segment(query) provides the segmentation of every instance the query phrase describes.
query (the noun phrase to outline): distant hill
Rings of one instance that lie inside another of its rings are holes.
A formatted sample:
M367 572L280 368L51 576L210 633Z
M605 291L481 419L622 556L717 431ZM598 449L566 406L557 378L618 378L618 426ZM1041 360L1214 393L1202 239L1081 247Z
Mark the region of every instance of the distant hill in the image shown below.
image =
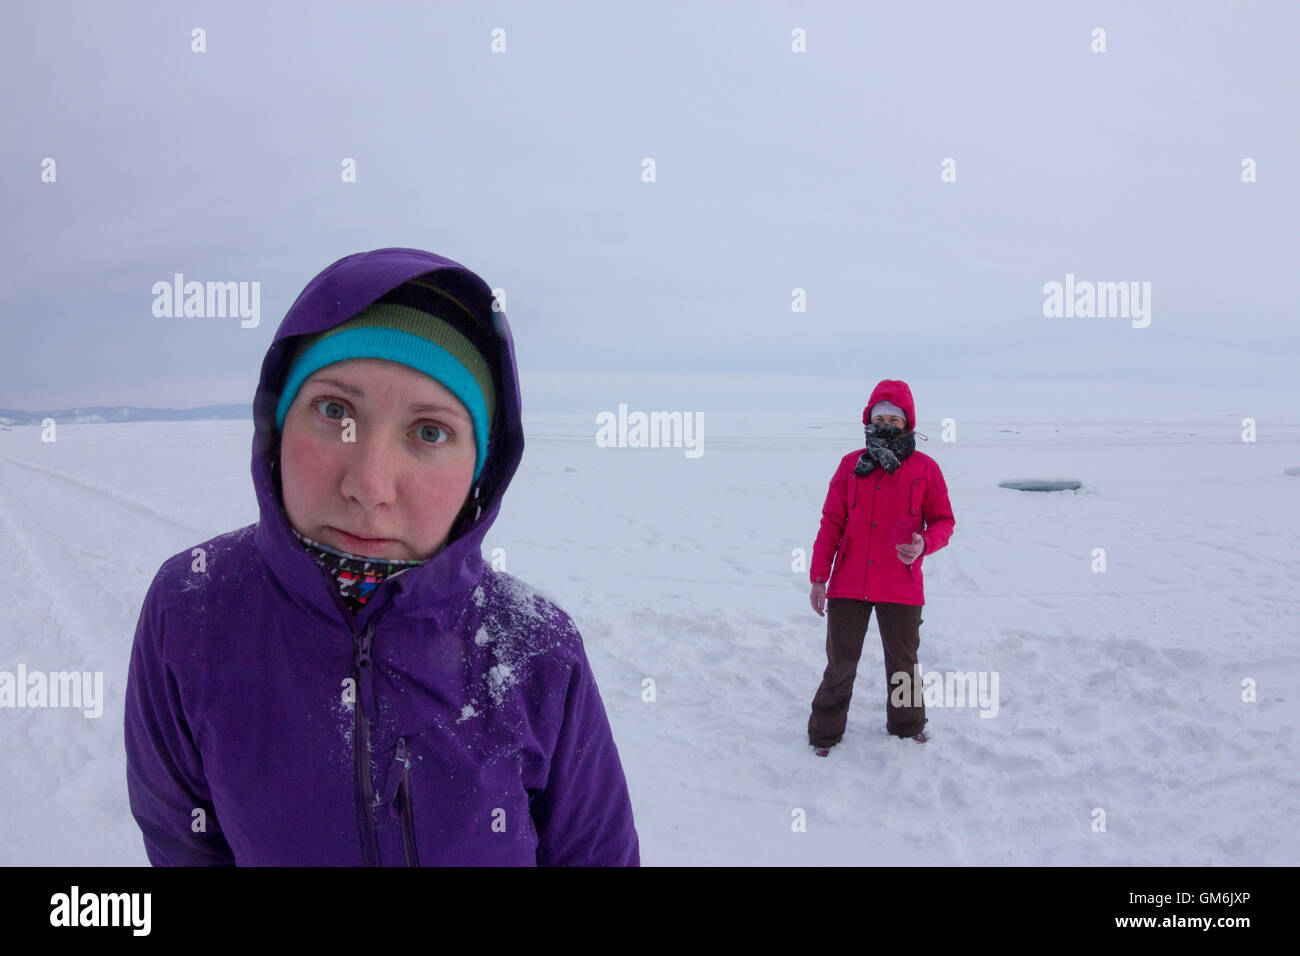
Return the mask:
M186 409L161 409L120 406L97 406L47 411L31 411L0 408L0 425L40 425L43 419L52 418L57 424L118 423L157 421L233 420L252 419L251 403L214 405Z

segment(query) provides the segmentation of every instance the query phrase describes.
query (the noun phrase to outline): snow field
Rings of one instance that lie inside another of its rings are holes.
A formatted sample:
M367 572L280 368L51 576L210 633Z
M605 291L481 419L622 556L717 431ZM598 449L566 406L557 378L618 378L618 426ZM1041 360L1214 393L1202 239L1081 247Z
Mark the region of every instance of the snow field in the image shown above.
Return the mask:
M957 524L949 546L927 557L920 662L925 671L998 671L999 715L982 719L977 708L927 708L932 739L922 747L884 733L885 678L874 617L865 640L846 737L823 761L806 746L808 707L824 667L825 622L808 607L807 571L792 571L792 548L811 550L829 477L840 457L862 443L856 417L706 415L703 457L688 460L682 448L596 448L594 415L526 418L526 455L484 549L503 548L507 570L555 598L581 628L629 781L645 864L1290 864L1300 863L1296 720L1300 478L1284 472L1300 464L1300 424L1262 424L1258 443L1242 443L1236 422L1019 423L962 421L957 442L943 443L936 427L917 445L944 469ZM97 865L147 862L126 801L121 723L127 664L140 601L160 561L211 536L258 520L248 467L252 423L230 421L59 426L57 443L43 444L31 426L0 433L0 558L11 582L9 611L0 622L0 669L103 671L106 699L101 719L53 708L1 710L0 863ZM1082 491L1040 494L996 488L1002 478L1079 477ZM1242 703L1242 680L1256 681L1258 702ZM1093 808L1106 810L1106 833L1091 830ZM1106 573L1091 571L1096 547L1106 549ZM642 701L644 679L655 680L655 702ZM806 815L806 832L791 830L796 808Z

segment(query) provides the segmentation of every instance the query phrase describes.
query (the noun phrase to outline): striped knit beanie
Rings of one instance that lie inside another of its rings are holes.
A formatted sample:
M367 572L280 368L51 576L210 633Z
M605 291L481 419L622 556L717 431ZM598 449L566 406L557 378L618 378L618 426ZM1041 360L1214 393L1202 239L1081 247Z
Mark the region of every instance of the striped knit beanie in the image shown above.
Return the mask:
M496 402L495 386L488 357L495 352L490 336L470 310L427 279L417 278L406 282L334 328L306 337L297 345L276 410L276 428L282 433L286 414L306 378L327 365L354 358L380 358L399 363L429 375L453 393L471 414L477 451L473 482L477 482L486 459Z

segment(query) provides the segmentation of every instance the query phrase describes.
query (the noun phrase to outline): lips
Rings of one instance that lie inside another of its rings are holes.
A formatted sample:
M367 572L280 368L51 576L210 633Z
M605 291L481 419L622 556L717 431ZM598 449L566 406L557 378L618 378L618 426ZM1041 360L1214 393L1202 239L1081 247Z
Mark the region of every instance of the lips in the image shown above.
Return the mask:
M393 539L368 537L356 534L337 528L330 526L332 531L336 533L346 541L354 545L373 548L380 547L392 543Z

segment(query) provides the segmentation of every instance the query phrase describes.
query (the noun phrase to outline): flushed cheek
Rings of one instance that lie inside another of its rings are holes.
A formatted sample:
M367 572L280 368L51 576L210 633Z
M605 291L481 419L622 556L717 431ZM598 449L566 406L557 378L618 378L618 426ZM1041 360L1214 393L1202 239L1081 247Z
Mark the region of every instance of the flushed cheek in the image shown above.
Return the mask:
M430 539L444 535L458 513L469 490L468 476L462 481L457 478L421 482L421 489L413 499L427 504L423 507L409 512L416 516L421 526L422 538Z
M282 459L283 487L286 505L291 517L309 520L314 517L310 512L328 496L331 487L338 487L338 448L324 448L318 443L310 440L286 438L282 446Z

